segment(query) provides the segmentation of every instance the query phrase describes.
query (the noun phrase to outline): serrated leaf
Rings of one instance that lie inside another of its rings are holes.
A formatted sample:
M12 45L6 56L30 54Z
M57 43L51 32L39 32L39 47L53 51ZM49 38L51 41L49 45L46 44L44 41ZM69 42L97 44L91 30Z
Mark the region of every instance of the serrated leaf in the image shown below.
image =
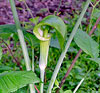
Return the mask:
M34 82L34 83L38 83L40 81L38 77L37 78L36 74L31 71L13 71L11 72L5 72L0 74L0 90L3 92L0 92L1 93L8 93L13 92L19 89L20 88L21 88L27 85L28 84L30 84Z
M2 48L0 46L0 61L2 57Z
M90 60L95 62L99 64L100 67L100 58L89 58Z
M45 39L41 36L39 32L40 31L38 31L40 27L46 25L50 26L55 29L58 40L61 48L63 47L65 34L66 32L66 26L61 18L57 16L52 15L48 15L50 16L45 17L39 24L34 27L33 32L37 37L37 38L43 38L43 39L40 40L42 40ZM46 39L48 39L47 37Z
M74 39L76 43L83 51L91 56L91 57L96 58L99 56L99 48L98 50L99 44L92 39L87 33L80 30L78 30L74 38Z

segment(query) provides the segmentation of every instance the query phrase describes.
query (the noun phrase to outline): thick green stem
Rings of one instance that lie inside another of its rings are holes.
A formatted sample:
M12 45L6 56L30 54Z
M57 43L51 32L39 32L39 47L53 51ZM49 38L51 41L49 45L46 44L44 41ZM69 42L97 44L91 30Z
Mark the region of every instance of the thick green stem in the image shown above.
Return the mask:
M83 10L82 9L82 13L81 13L79 18L74 28L73 29L73 30L68 40L64 50L62 52L60 57L58 61L55 69L50 82L48 88L47 93L51 93L51 91L52 89L56 78L60 68L64 58L67 52L71 42L72 42L72 40L79 26L86 11L89 5L90 1L91 0L87 0L87 1Z
M13 14L14 19L16 26L19 38L23 52L24 57L26 65L26 67L27 71L31 70L30 60L29 57L27 48L24 38L23 32L22 32L19 20L18 16L15 5L14 0L9 0L11 5L11 7ZM30 89L31 93L35 93L31 90L33 90L32 85L31 83L30 85Z
M44 78L45 70L40 70L40 75L42 83L41 84L40 89L40 93L43 93L44 82Z
M48 41L40 41L40 63L39 61L40 73L41 80L42 82L40 88L40 93L43 93L44 79L45 69L47 65L47 61L49 49L50 40L46 40ZM48 29L46 28L43 32L43 37L47 37L48 35Z
M32 45L32 70L34 73L34 52L33 41L31 41ZM23 0L26 7L30 14L32 18L34 18L31 12L31 11L28 6L26 2L26 0ZM31 86L31 91L30 89L31 93L33 93L31 92L35 93L35 91L34 84L31 84L30 88Z
M40 60L39 64L40 70L41 81L42 81L40 89L40 93L43 93L43 89L44 83L43 85L44 79L44 77L45 69L47 65L47 60L48 56L49 46L50 41L49 40L47 41L40 41Z
M31 70L30 61L27 49L26 44L24 38L23 32L22 32L20 24L16 10L14 0L9 0L11 5L11 7L13 14L14 19L16 26L19 38L22 48L24 56L25 62L26 62L26 66L27 70Z
M40 61L39 66L41 70L46 68L48 55L49 47L49 42L51 41L47 40L49 41L40 41Z

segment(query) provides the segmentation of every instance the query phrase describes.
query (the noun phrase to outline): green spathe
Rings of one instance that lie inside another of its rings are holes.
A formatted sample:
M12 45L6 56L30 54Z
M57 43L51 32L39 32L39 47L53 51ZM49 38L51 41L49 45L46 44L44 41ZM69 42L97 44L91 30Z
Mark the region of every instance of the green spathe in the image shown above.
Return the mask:
M52 36L50 32L50 28L53 28L56 32L57 37L59 41L60 46L62 49L64 44L64 40L66 29L66 27L62 19L57 16L51 15L46 17L39 23L39 24L34 27L33 32L35 35L40 41L40 62L39 60L40 73L41 81L44 82L44 78L45 68L46 68L48 55L50 42L51 36ZM43 88L44 84L42 82L40 88L40 93L43 93Z
M57 16L52 15L48 15L50 16L45 17L39 24L34 27L33 32L38 39L41 40L45 41L46 40L51 39L49 37L45 37L45 39L42 37L39 31L39 28L42 26L46 26L47 25L55 29L56 30L56 34L59 41L60 47L63 48L64 41L65 37L66 30L66 26L61 18Z

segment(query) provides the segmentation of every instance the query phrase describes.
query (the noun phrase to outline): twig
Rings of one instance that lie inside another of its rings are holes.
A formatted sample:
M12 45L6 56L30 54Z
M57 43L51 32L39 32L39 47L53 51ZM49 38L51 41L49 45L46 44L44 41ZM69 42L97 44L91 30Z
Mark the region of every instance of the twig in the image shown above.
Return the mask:
M90 31L92 24L91 26L92 22L92 21L94 10L96 6L100 1L100 0L96 0L94 4L92 5L91 14L89 20L90 18L89 25L90 23L89 27L89 31Z
M34 20L34 18L32 14L31 11L26 2L26 0L23 0L24 3L31 16Z
M34 48L33 48L33 43L32 43L32 71L34 72ZM24 3L28 11L28 10L33 20L34 18L32 14L32 13L26 2L26 0L23 0L24 1ZM33 93L35 93L35 89L34 89L35 85L33 84L33 86L32 86L33 87ZM34 87L33 86L34 86Z
M20 62L15 58L8 44L2 39L0 39L3 43L7 46L8 50L16 63L20 70L22 70L22 67L20 66Z
M58 6L56 14L56 16L59 11L62 3L62 0L60 0L59 6Z
M36 86L35 84L34 86L37 91L37 93L41 93L40 92Z
M62 78L61 82L59 86L59 89L57 89L56 93L59 93L60 88L61 88L69 74L73 67L76 62L76 61L82 52L82 49L80 49L72 62L72 63L69 68L63 79ZM98 24L99 24L100 20L100 17L99 17L96 22L89 34L90 37L91 35L95 30L96 29Z

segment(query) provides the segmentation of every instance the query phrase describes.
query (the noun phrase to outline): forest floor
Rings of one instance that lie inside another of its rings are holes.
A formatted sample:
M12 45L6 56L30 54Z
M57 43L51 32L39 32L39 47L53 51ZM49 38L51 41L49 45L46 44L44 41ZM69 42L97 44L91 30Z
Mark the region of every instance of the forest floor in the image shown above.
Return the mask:
M61 2L61 6L60 4L60 0L26 0L26 2L31 11L31 12L33 16L34 17L35 17L39 16L40 18L40 20L46 16L49 15L56 13L57 10L58 12L60 17L64 18L65 17L74 17L75 12L77 15L81 9L82 6L82 2L85 2L86 0L62 0ZM14 23L14 22L11 9L10 5L9 0L0 0L0 25L6 24L10 24ZM31 17L31 16L26 7L24 2L22 1L24 0L16 0L16 5L18 13L20 20L20 21L25 22L27 22ZM60 5L60 9L59 7Z

